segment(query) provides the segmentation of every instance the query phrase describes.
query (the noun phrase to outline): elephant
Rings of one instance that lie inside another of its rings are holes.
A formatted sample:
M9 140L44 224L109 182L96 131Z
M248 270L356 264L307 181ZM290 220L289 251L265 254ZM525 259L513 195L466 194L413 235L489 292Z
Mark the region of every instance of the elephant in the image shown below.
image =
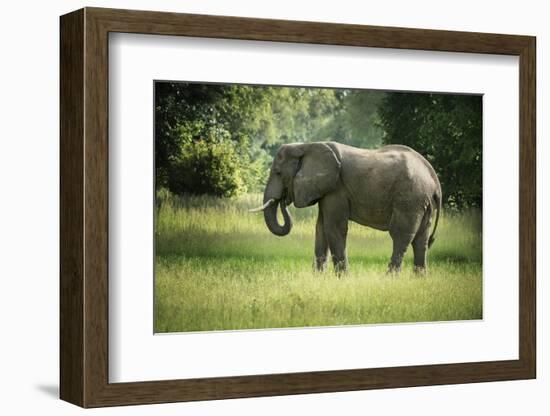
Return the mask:
M292 230L292 220L287 207L293 203L295 207L301 208L319 204L315 231L314 266L315 271L326 271L329 249L331 254L335 272L339 275L348 271L346 244L349 220L379 230L388 232L393 242L393 250L387 272L395 275L400 272L403 258L408 246L412 245L414 256L414 271L423 274L427 272L427 251L433 244L442 206L442 192L439 180L434 169L424 157L410 147L403 145L389 145L376 149L363 149L331 141L282 144L273 161L263 197L263 205L250 211L263 211L265 223L270 231L277 236L286 236ZM434 227L430 235L432 215L437 210ZM277 217L278 206L284 222L280 224Z

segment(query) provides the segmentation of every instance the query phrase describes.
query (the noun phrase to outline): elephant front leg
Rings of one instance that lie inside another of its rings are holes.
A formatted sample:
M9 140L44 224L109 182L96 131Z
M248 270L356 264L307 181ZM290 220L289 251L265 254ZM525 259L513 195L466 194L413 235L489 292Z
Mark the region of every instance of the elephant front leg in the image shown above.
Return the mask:
M322 272L326 270L327 265L328 253L328 243L325 236L322 213L321 209L319 209L317 221L316 225L315 240L315 252L314 267L314 271Z
M346 242L348 230L348 218L349 208L348 201L337 194L331 194L322 200L320 205L323 215L323 229L332 257L335 273L340 276L348 271L348 263L346 249Z
M332 223L325 224L325 232L332 257L335 274L340 275L347 273L348 269L348 262L346 248L346 243L348 227L348 223L347 220L343 220Z

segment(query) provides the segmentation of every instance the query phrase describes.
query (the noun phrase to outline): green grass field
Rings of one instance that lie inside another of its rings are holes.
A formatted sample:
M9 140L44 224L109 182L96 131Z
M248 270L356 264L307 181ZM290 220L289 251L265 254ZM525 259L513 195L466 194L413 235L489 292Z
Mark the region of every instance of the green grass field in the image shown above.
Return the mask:
M349 274L339 279L332 271L332 264L326 273L320 274L312 272L314 232L317 207L291 210L295 226L287 237L276 237L267 230L261 213L251 214L246 209L260 205L261 195L247 195L235 200L198 197L179 198L164 196L159 202L156 220L155 308L155 332L175 332L316 326L482 319L482 265L481 216L479 211L457 214L444 213L437 231L437 238L429 253L429 274L423 278L412 274L412 249L408 250L401 274L396 278L385 274L391 251L391 240L388 234L350 223L348 240Z

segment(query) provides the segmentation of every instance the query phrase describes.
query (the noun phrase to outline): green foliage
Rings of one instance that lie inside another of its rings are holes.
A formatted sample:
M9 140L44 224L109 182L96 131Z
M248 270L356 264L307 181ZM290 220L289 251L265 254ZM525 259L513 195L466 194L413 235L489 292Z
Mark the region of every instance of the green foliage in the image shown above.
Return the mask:
M448 207L459 209L470 206L481 206L482 126L482 103L481 96L419 93L408 93L339 89L156 82L155 87L155 142L156 186L169 188L175 194L206 194L222 196L233 196L248 192L260 192L265 184L272 158L281 143L332 140L363 148L374 148L393 143L409 145L427 158L435 168L442 184L444 200Z
M221 86L201 84L195 84L189 89L185 83L156 82L155 87L155 175L157 188L167 185L168 175L171 160L181 154L181 147L185 141L190 141L200 134L202 129L213 124L208 116L211 112L212 104L216 102L221 95Z
M230 196L259 186L257 182L265 180L267 166L265 151L252 144L250 136L261 123L261 109L266 106L265 91L254 87L208 84L157 82L155 86L155 143L156 187L167 187L176 194L184 193L221 195ZM218 167L223 168L221 172L214 171ZM216 164L208 167L208 161Z
M231 199L202 196L176 197L164 191L159 196L160 203L156 219L155 301L155 331L163 332L289 327L482 319L482 277L481 212L477 210L442 217L438 229L438 239L429 252L429 275L420 279L412 274L412 252L409 248L400 278L389 278L385 273L391 252L391 240L388 234L350 223L348 242L350 274L340 280L330 271L321 275L312 273L313 248L317 208L291 209L295 224L291 233L283 239L269 234L261 214L247 214L245 209L259 205L262 195L245 195Z
M377 125L376 107L383 94L378 92L342 90L323 88L303 88L158 82L155 85L155 142L156 186L169 188L171 192L181 195L185 193L233 196L243 192L260 191L265 183L272 157L282 143L333 140L362 147L373 147L380 143L382 131ZM215 166L207 166L208 161L219 161L226 170L214 173ZM225 159L219 154L222 150L230 152Z
M382 126L386 133L383 141L388 144L402 144L410 146L427 158L434 167L439 177L443 191L443 197L448 206L460 209L469 206L481 206L482 198L482 96L466 95L403 93L392 93L386 95L378 109Z
M378 148L382 143L383 131L380 126L377 108L387 93L376 91L354 90L341 90L339 94L339 106L336 108L332 118L324 127L324 134L320 136L327 136L339 142L362 148Z
M181 147L181 152L172 162L169 166L167 183L170 190L178 194L190 193L195 194L203 193L221 197L229 197L237 195L244 186L241 178L239 161L235 147L232 143L227 141L213 142L202 140L187 142Z

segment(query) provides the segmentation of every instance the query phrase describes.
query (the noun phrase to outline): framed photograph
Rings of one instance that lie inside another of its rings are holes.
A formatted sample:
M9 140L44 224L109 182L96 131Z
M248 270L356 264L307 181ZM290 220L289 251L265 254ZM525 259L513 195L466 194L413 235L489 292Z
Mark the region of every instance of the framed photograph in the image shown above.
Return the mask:
M61 137L60 398L83 407L92 407L526 379L536 377L535 288L535 183L535 38L528 36L458 32L91 8L61 16Z

